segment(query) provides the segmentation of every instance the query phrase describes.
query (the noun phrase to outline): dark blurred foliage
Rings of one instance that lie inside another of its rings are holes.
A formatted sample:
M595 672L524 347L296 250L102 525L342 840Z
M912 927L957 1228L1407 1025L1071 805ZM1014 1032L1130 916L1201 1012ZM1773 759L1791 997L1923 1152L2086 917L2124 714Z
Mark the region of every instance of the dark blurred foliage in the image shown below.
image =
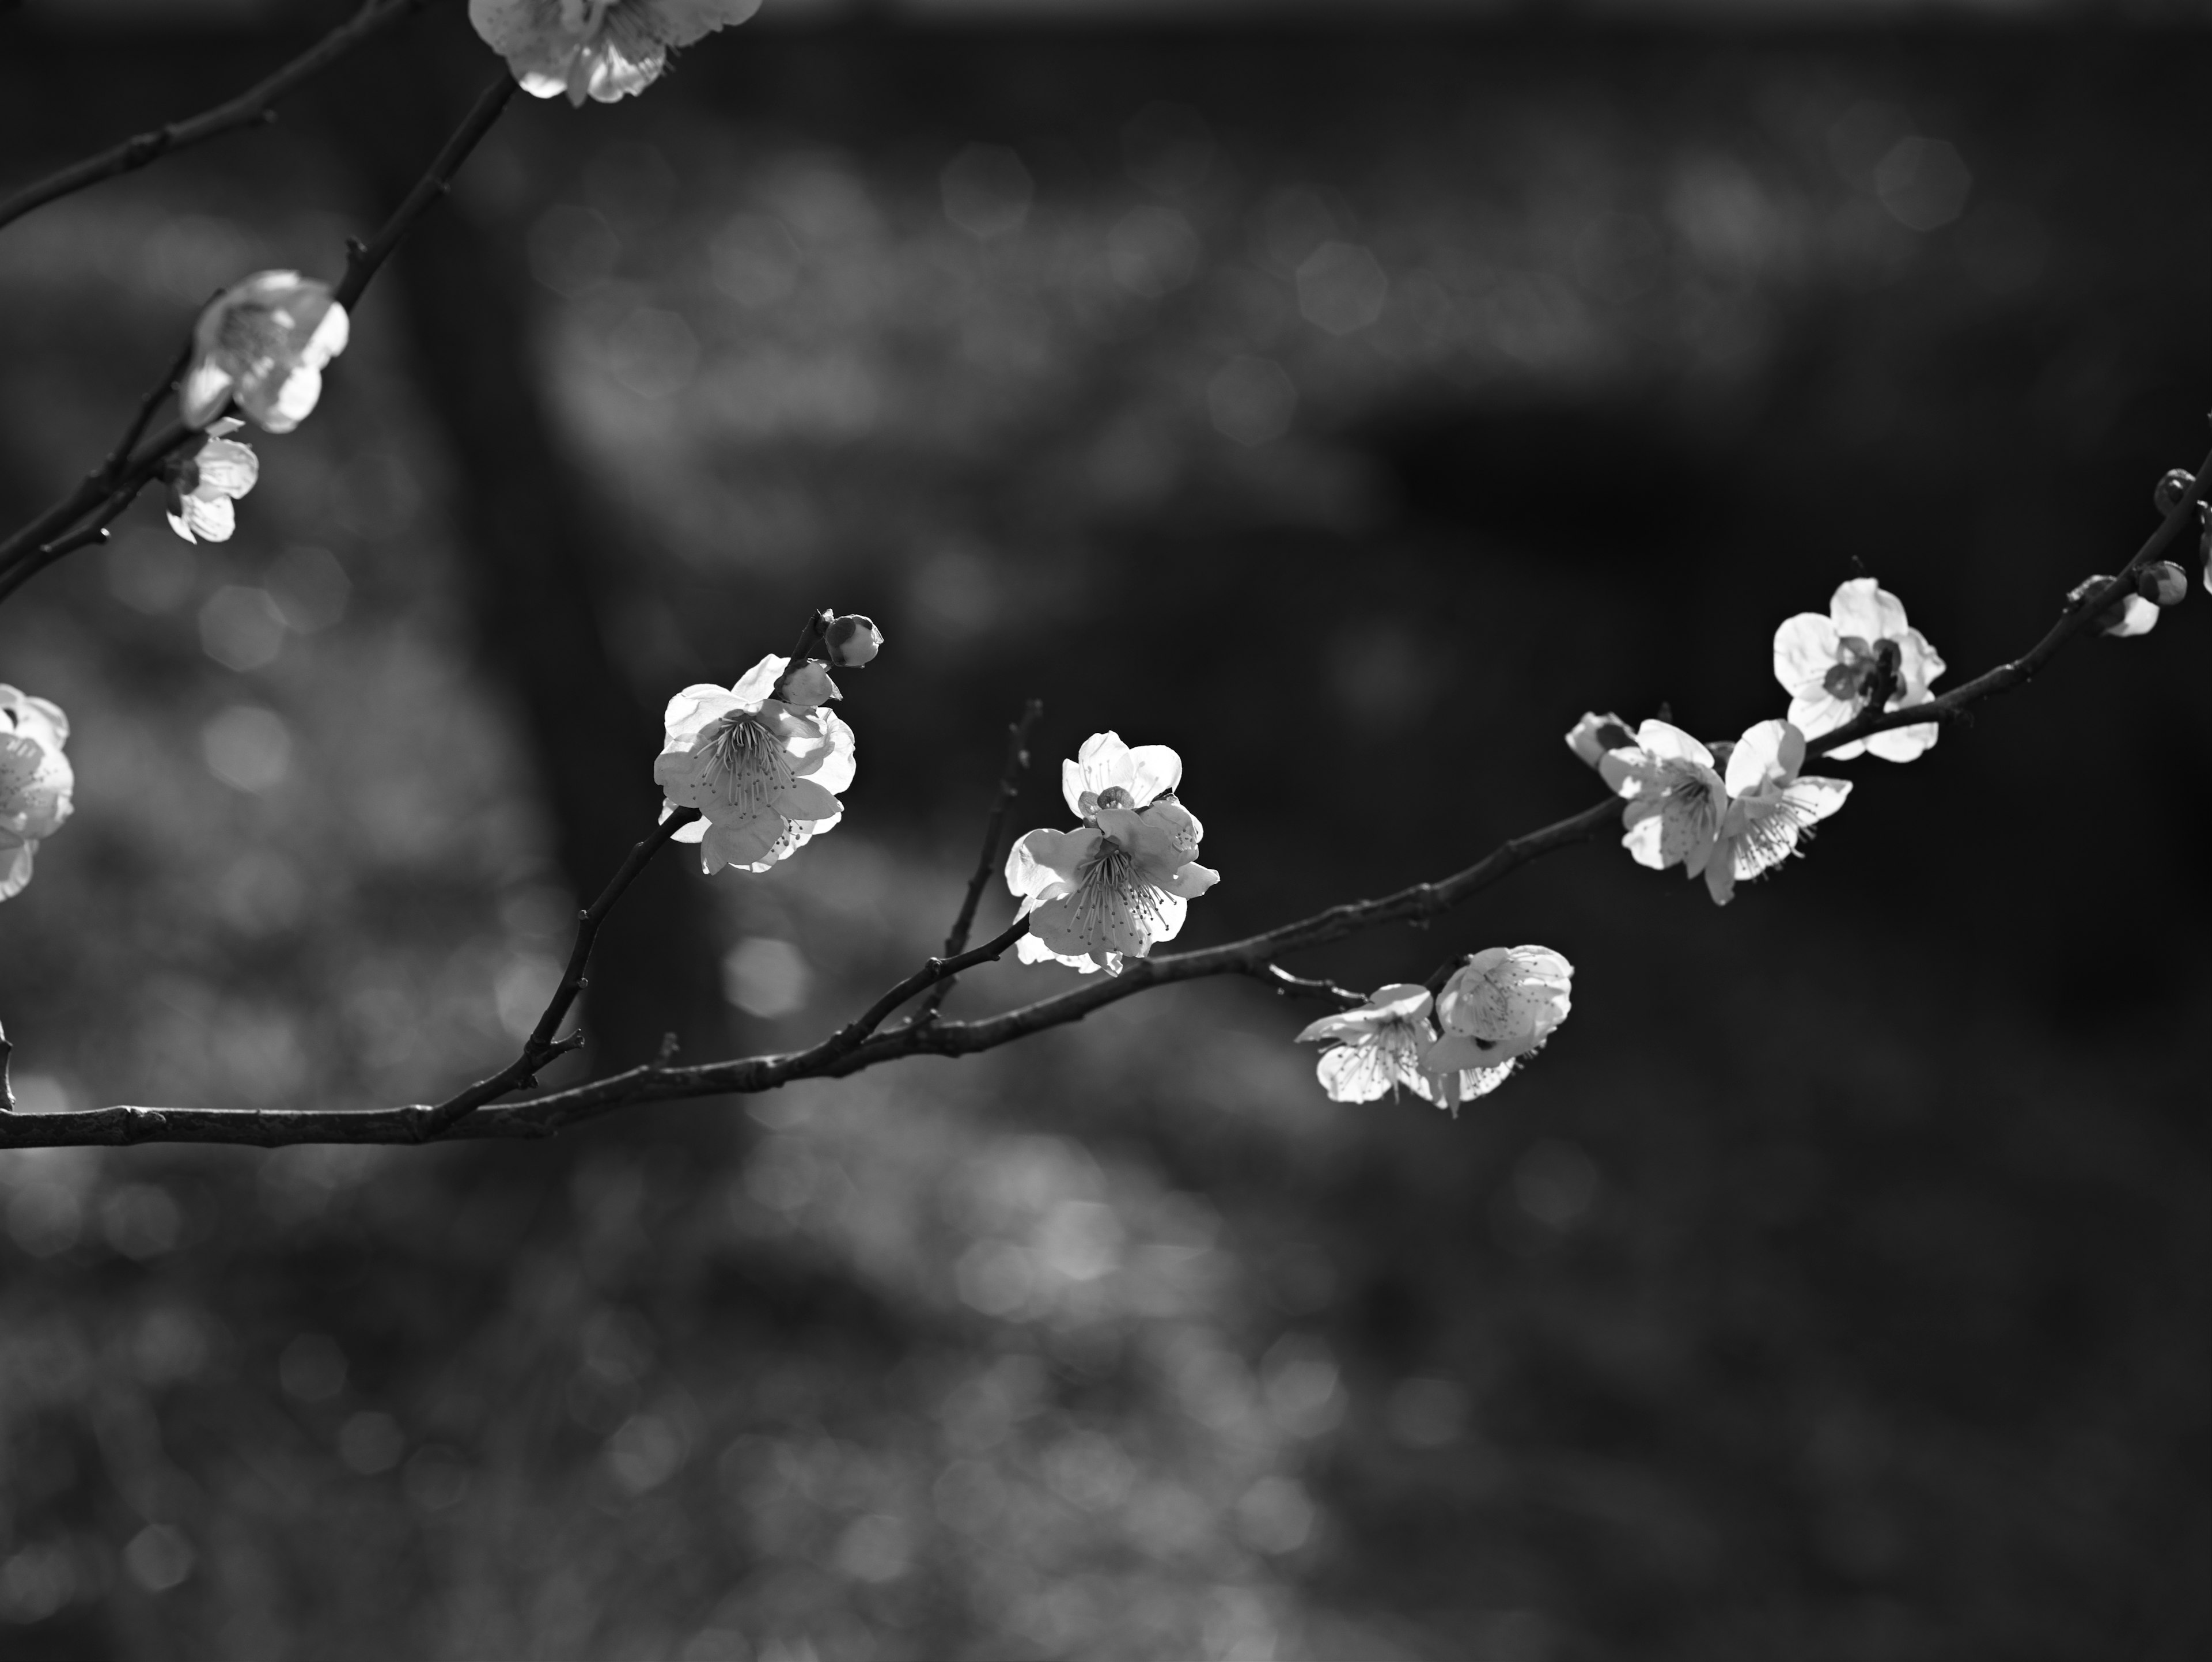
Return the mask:
M677 1028L691 1054L804 1041L935 944L971 857L1007 716L1033 692L1048 714L1022 824L1061 824L1053 763L1097 728L1178 747L1223 886L1191 910L1194 942L1449 869L1592 794L1558 737L1586 707L1674 717L1717 739L1778 712L1771 631L1863 569L1896 588L1961 679L2037 637L2067 586L2131 551L2160 470L2194 461L2212 388L2202 38L2053 29L1755 38L1686 33L904 33L877 27L723 37L633 104L516 110L369 300L314 421L264 456L233 543L187 550L152 507L0 615L0 675L70 709L79 813L0 919L0 996L27 1101L383 1102L438 1093L508 1054L564 948L568 910L650 817L651 712L687 680L731 680L821 602L872 612L891 646L846 686L863 760L843 826L763 880L659 872L591 998L604 1052ZM975 1659L2193 1658L2208 1645L2206 1468L2207 602L2197 594L2146 641L2087 643L1908 768L1849 764L1860 788L1808 858L1720 910L1601 843L1545 862L1438 927L1350 944L1316 965L1367 985L1489 943L1540 939L1578 965L1577 1015L1535 1067L1455 1122L1410 1103L1325 1104L1285 1009L1243 986L1158 994L992 1057L628 1117L549 1148L11 1154L0 1247L0 1652L26 1658L561 1657L751 1662ZM321 271L393 201L491 66L448 14L351 63L279 125L46 210L0 235L1 493L12 523L91 462L209 290L259 265ZM243 85L290 40L47 40L10 21L0 94L9 179ZM1006 965L956 995L956 1014L1066 983Z

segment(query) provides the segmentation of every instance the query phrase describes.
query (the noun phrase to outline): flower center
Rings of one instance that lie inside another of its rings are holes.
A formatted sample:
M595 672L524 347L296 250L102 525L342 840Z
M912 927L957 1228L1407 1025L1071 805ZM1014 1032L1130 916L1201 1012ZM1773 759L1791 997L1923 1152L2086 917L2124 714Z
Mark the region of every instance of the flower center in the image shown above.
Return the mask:
M750 715L741 711L723 716L702 748L711 770L720 776L720 792L731 807L745 818L769 811L774 798L793 777L781 745Z
M1100 809L1117 808L1130 809L1135 807L1133 794L1123 787L1111 786L1098 794L1097 805Z

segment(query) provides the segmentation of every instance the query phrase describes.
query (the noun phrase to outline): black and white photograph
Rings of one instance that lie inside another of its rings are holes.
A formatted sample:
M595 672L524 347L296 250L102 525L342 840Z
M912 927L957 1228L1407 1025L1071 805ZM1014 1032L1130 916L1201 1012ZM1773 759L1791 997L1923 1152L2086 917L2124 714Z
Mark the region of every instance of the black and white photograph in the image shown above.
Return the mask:
M2212 1650L2212 6L2206 0L0 0L0 1657L6 1662L2201 1662Z

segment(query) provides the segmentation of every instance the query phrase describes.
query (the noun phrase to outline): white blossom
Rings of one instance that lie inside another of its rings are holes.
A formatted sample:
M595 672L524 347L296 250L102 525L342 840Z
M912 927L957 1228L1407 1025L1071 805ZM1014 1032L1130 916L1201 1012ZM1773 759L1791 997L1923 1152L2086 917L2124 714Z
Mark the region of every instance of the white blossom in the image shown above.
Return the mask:
M1844 581L1833 594L1829 617L1802 612L1784 622L1772 642L1775 678L1792 697L1788 719L1809 740L1844 726L1866 709L1886 659L1893 672L1883 710L1907 709L1930 702L1929 685L1944 673L1945 662L1917 630L1907 626L1903 603L1870 577ZM1838 747L1829 754L1836 760L1850 759L1864 752L1898 763L1914 759L1937 741L1941 724L1928 722L1889 728Z
M469 17L481 38L507 61L523 90L543 99L563 94L580 107L588 99L611 102L642 91L663 73L670 53L726 26L744 22L757 10L760 0L470 0Z
M1449 978L1437 997L1434 1012L1440 1035L1420 1058L1436 1100L1450 1108L1495 1089L1546 1042L1571 1011L1572 966L1562 954L1540 945L1525 945L1492 948L1476 953Z
M73 771L64 752L70 729L64 712L48 700L26 696L14 687L0 683L0 901L19 894L31 880L34 854L41 840L54 834L72 811Z
M1436 1038L1430 1017L1431 997L1425 987L1411 983L1392 983L1378 989L1362 1007L1319 1019L1297 1033L1297 1041L1328 1044L1316 1065L1316 1075L1329 1099L1340 1102L1368 1102L1403 1087L1425 1100L1433 1100L1432 1088L1421 1067L1421 1056Z
M711 685L690 685L671 700L665 715L665 747L654 763L654 776L666 796L665 814L679 806L697 808L703 817L676 831L675 840L700 844L702 868L710 874L726 865L763 872L838 822L843 810L836 794L848 788L855 774L854 737L849 725L813 699L836 696L826 676L794 676L781 697L773 695L789 661L770 654L727 691Z
M238 418L225 417L206 429L209 435L194 457L179 463L169 482L168 521L177 533L187 542L228 540L234 529L234 500L250 492L258 480L258 459L251 447L226 436L244 425Z
M1126 956L1146 956L1153 944L1179 934L1189 901L1218 883L1219 874L1195 861L1203 833L1202 824L1173 794L1182 770L1178 755L1166 746L1129 746L1109 731L1087 739L1075 761L1063 763L1063 796L1083 825L1073 831L1036 829L1016 842L1005 870L1007 881L1031 928L1017 947L1023 962L1058 961L1088 974L1099 968L1118 975Z
M222 292L203 310L195 326L193 358L181 385L179 409L187 425L205 428L216 418L232 399L256 424L272 433L289 432L312 412L319 397L322 368L346 346L349 326L345 309L333 300L329 285L287 270L258 273Z

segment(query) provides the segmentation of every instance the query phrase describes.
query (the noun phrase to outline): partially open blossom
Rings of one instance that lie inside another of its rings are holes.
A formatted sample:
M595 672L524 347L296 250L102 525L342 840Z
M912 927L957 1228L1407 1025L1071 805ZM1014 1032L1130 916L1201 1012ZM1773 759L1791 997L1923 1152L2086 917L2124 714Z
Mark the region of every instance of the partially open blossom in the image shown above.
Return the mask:
M1425 1099L1433 1099L1431 1086L1421 1068L1421 1056L1436 1038L1430 1017L1431 997L1425 987L1411 983L1392 983L1378 989L1363 1006L1314 1021L1298 1033L1297 1041L1328 1044L1316 1064L1317 1077L1329 1099L1340 1102L1367 1102L1403 1088Z
M1565 736L1565 744L1587 766L1596 769L1604 756L1613 750L1634 746L1636 737L1620 716L1588 712Z
M0 901L14 897L29 883L38 843L58 830L72 810L73 772L64 752L70 728L63 710L47 700L26 696L12 686L0 684Z
M173 463L167 475L167 518L174 531L187 542L228 540L234 530L234 500L250 492L258 479L258 460L252 447L226 436L243 425L237 418L226 417L213 423L197 454Z
M202 312L195 327L193 357L179 395L183 418L189 426L208 427L233 398L249 418L270 433L289 432L313 410L319 396L322 368L348 344L349 323L345 310L333 300L330 285L288 271L259 272L222 292Z
M1818 822L1839 809L1852 788L1850 782L1819 776L1799 777L1806 751L1803 735L1789 721L1771 720L1747 729L1728 758L1725 783L1729 799L1704 875L1715 904L1729 904L1736 880L1757 876L1786 859Z
M786 697L770 696L788 665L786 658L770 654L727 691L708 684L686 687L666 707L665 747L654 764L654 776L665 793L668 812L679 806L697 808L704 817L675 832L676 840L699 843L703 870L711 874L727 865L763 872L838 822L843 810L836 794L849 787L855 773L854 740L851 728L828 709L810 706L786 688Z
M1035 830L1017 841L1006 867L1006 880L1031 928L1017 948L1024 962L1059 961L1084 972L1120 973L1125 956L1145 957L1155 942L1173 938L1183 925L1188 903L1218 883L1219 873L1196 863L1203 825L1172 794L1181 777L1180 758L1165 746L1128 746L1110 732L1091 735L1073 762L1063 763L1063 796L1083 825L1075 831Z
M882 632L871 619L860 614L848 614L836 617L825 630L825 643L830 663L838 667L863 667L876 657L885 642Z
M469 15L478 34L508 63L524 90L542 99L563 94L579 107L588 98L610 102L641 91L662 74L670 52L726 26L744 22L757 11L761 0L470 0Z
M1845 724L1868 709L1879 683L1886 688L1883 710L1909 708L1930 701L1929 684L1945 672L1945 663L1918 630L1907 626L1903 603L1869 577L1844 581L1833 594L1829 617L1802 612L1786 620L1775 632L1772 662L1777 679L1791 696L1789 719L1807 738L1816 738ZM1913 760L1937 741L1939 725L1929 722L1886 729L1834 750L1835 759L1849 759L1865 751L1893 762Z

